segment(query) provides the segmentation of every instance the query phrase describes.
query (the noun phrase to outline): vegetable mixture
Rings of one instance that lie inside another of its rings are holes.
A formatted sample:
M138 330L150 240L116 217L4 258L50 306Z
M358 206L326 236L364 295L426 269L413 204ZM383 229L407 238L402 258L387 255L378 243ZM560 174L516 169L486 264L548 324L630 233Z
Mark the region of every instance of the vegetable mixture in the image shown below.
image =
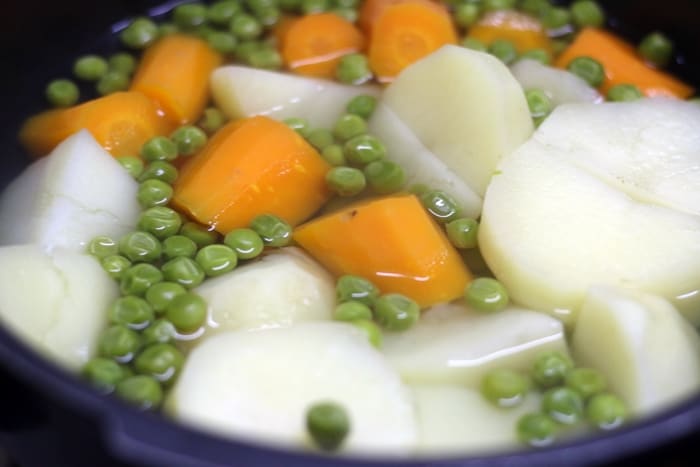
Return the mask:
M670 405L700 390L700 230L700 106L693 101L694 87L663 70L674 59L673 42L657 30L634 46L607 29L606 11L594 0L577 0L566 6L543 0L221 0L211 3L181 3L159 18L138 17L118 33L123 49L109 55L76 56L71 76L49 81L45 91L49 109L26 120L18 137L34 161L1 195L0 208L0 319L51 358L81 375L99 391L210 431L308 449L405 455L475 453L524 445L539 448L581 433L610 430Z

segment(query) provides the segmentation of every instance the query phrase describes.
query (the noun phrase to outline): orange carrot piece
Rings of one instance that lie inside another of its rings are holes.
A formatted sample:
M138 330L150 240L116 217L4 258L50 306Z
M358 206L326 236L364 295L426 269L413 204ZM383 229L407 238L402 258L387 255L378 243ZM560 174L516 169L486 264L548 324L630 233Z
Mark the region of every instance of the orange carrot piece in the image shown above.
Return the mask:
M290 26L285 36L283 46L281 50L283 59L286 65L290 70L303 75L321 78L334 78L337 65L343 55L360 51L364 46L364 38L361 32L350 22L333 13L321 13L304 16Z
M551 51L550 41L545 29L539 21L532 16L513 10L499 10L487 13L473 26L468 31L468 37L480 40L487 45L497 39L504 39L512 42L520 53L533 49L543 49L547 51Z
M157 102L167 117L179 124L186 124L197 120L202 112L209 98L209 78L212 71L222 63L222 57L203 40L192 36L173 34L163 38L147 49L137 69L131 85L131 90L140 92Z
M136 92L118 92L86 102L70 108L45 111L28 119L20 130L19 137L21 143L30 154L36 157L47 155L59 143L72 134L84 128L88 130L102 146L114 156L138 155L144 142L154 136L166 134L173 129L173 125L160 113L155 103L145 96Z
M430 0L366 0L363 1L359 11L357 24L363 32L369 37L371 33L374 24L384 11L388 7L396 4L412 2L422 2L430 4L447 12L444 4L434 2Z
M329 196L325 180L325 176L330 167L312 146L294 131L282 123L263 116L257 116L231 122L218 131L201 151L183 166L174 188L173 204L201 223L209 226L224 234L234 229L247 226L255 216L266 213L275 214L294 226L304 221L320 208Z
M300 17L296 16L287 15L283 15L273 28L273 32L278 50L282 50L283 49L286 37L292 25L299 21Z
M637 53L634 47L611 33L596 28L585 28L579 33L574 41L557 59L555 65L561 68L566 68L571 61L577 57L586 56L593 58L602 64L605 70L606 78L601 88L601 92L605 93L613 86L619 84L635 84L646 96L669 96L684 99L693 95L694 89L671 75L647 65Z
M459 254L450 243L440 226L433 221L415 196L403 194L360 203L311 221L298 227L294 232L295 241L335 275L351 274L361 276L372 281L384 293L401 293L410 297L424 307L452 300L461 297L471 276Z
M369 52L369 64L377 79L381 82L390 82L406 67L446 44L455 44L457 40L457 35L449 15L442 10L425 2L410 2L388 6L374 24L370 41Z

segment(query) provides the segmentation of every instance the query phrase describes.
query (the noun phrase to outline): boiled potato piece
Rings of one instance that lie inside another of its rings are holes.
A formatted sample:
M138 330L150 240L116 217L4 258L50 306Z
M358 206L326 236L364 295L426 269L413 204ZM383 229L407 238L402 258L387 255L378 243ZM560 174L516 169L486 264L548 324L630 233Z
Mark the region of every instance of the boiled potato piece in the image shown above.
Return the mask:
M330 128L345 111L345 107L349 100L357 95L364 94L378 96L381 90L377 87L369 85L357 86L344 85L327 80L296 76L290 74L233 65L218 68L212 73L211 84L213 99L229 118L238 118L255 115L265 115L280 121L292 117L306 118L313 127Z
M540 399L536 393L532 392L516 407L506 409L497 407L487 401L477 389L446 385L417 385L411 387L415 402L419 435L418 446L418 454L435 455L481 454L498 450L513 449L521 446L516 436L516 424L519 418L526 413L539 411Z
M363 332L348 323L302 323L290 327L248 332L228 332L211 337L191 352L167 404L178 420L222 434L291 446L310 445L305 428L305 414L308 407L319 401L332 400L344 406L350 415L352 428L342 450L364 453L406 453L412 450L417 436L412 401L408 390L382 357L369 343Z
M657 411L700 391L700 338L697 332L674 308L668 301L660 297L636 291L606 286L593 286L585 298L572 340L572 350L579 364L599 369L605 374L613 391L623 398L631 412L642 415Z
M82 252L89 241L97 235L121 236L134 228L141 210L136 199L138 184L111 155L99 145L88 131L84 130L71 136L60 144L47 156L35 162L8 186L0 198L0 245L36 243L47 249L59 247Z
M424 313L420 321L410 330L399 333L385 333L382 350L391 364L401 375L404 380L413 384L456 384L477 387L485 373L496 368L529 369L537 355L542 351L556 350L568 352L562 325L559 321L542 313L516 308L510 308L497 313L485 314L470 310L460 305L442 305Z
M523 90L505 65L498 59L488 54L453 45L446 45L430 55L406 68L384 92L383 101L416 135L426 148L442 160L448 168L460 176L476 194L482 196L500 159L513 151L529 137L533 130L533 124Z
M520 84L524 90L541 89L551 100L554 106L572 102L583 102L600 103L604 100L600 93L581 78L567 71L544 65L534 60L525 59L517 61L510 69L513 75Z
M331 319L335 304L335 283L333 277L298 248L289 247L275 253L269 254L259 261L240 266L233 271L219 277L209 279L194 290L207 301L210 313L208 333L240 329L253 329L288 326L302 321Z
M673 156L689 137L676 134L675 127L688 129L687 124L679 121L664 122L653 112L654 124L668 131L657 131L651 127L624 124L633 120L625 111L631 107L615 104L567 104L560 107L546 120L532 139L502 163L487 192L479 232L480 250L488 265L498 279L502 281L515 301L531 308L553 313L572 325L589 286L595 283L630 286L660 295L671 301L692 321L700 323L700 250L700 217L648 201L651 195L635 198L637 188L621 189L619 183L608 181L607 167L624 167L630 179L646 180L646 187L655 186L672 173L662 160L661 143L667 146L667 164L676 167ZM606 124L619 126L618 138L614 138L612 133L587 131L585 121L594 129L601 125L592 116L598 113L591 108L608 106L619 111L615 115L619 125L611 119ZM691 197L700 192L700 182L693 190L681 183L686 176L678 173L678 189ZM637 137L648 131L658 136L658 144L645 143L647 137ZM647 161L659 170L651 173L645 167L645 155L659 155ZM600 142L583 143L578 136L579 131ZM636 168L622 160L626 154L640 162ZM568 116L573 107L579 109L577 125ZM565 116L566 125L560 125L560 116ZM578 149L582 146L593 149L589 152ZM700 134L699 122L695 133Z
M406 176L406 186L423 185L445 191L457 201L462 210L463 215L475 218L479 216L483 199L471 189L468 184L447 166L443 161L424 146L413 132L396 115L389 107L380 102L368 122L370 131L382 141L387 149L387 159L394 161L404 169Z
M106 324L107 310L110 303L119 296L118 286L104 272L99 264L93 257L57 248L50 253L43 251L37 244L0 247L0 304L0 322L51 359L76 371L96 353L97 338Z

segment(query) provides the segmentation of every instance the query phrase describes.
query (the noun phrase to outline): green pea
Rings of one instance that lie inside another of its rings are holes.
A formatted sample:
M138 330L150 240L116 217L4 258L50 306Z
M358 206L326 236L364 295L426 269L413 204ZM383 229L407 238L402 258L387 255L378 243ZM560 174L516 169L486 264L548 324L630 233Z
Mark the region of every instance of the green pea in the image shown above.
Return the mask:
M287 245L291 242L292 236L292 229L289 224L277 216L270 214L264 214L256 217L251 221L250 228L256 232L261 238L263 242L266 246L277 247L282 247Z
M475 248L478 243L477 237L479 224L475 219L469 218L461 218L448 222L445 227L447 235L451 243L458 249L464 249Z
M143 172L139 178L141 182L151 179L159 180L167 184L171 184L175 182L179 174L178 169L171 163L164 161L157 160L152 162L151 162L145 167Z
M87 55L79 58L75 61L73 68L73 73L78 78L87 81L96 81L102 77L107 71L109 67L107 62L104 58L97 55Z
M472 50L483 52L487 52L488 48L486 44L480 40L472 37L465 37L460 44L461 46Z
M171 344L163 343L155 343L145 348L136 358L134 362L134 368L138 373L151 376L161 383L167 385L175 381L181 369L184 362L184 357L182 353Z
M378 349L381 348L382 343L383 339L382 332L378 325L374 322L368 319L359 319L349 322L354 326L362 330L366 334L369 341L372 346Z
M195 287L200 284L205 279L205 274L197 262L188 257L181 256L174 258L163 264L162 268L163 276L166 281L178 283L188 289Z
M176 334L175 326L169 321L165 319L158 319L142 331L142 335L144 344L167 343L172 341Z
M374 301L379 297L379 291L375 285L368 280L358 276L352 275L343 275L336 281L336 296L338 302L357 301L369 307L373 305Z
M520 59L528 59L537 61L545 65L549 65L552 60L551 54L547 50L539 48L531 49L525 52L520 55Z
M353 8L357 9L360 5L361 0L335 0L334 3L335 6L345 8Z
M207 21L208 11L205 5L198 3L187 3L177 6L172 13L172 19L176 25L184 29L192 29L203 24Z
M108 311L111 323L124 325L131 329L137 330L141 330L145 328L151 323L154 318L154 311L150 304L145 300L139 297L129 295L119 298L113 302Z
M313 404L307 411L306 416L306 427L309 434L316 445L321 449L327 451L334 451L340 447L349 433L350 429L350 419L345 409L337 403L331 402L321 402Z
M109 57L108 62L108 68L122 73L126 75L130 75L134 72L136 68L137 62L134 56L126 52L119 52Z
M376 107L376 99L374 96L361 94L352 98L346 105L346 110L348 113L357 115L367 120L371 117Z
M353 114L343 114L337 121L333 129L333 134L339 141L345 141L357 136L365 134L367 131L367 124L365 120L357 115Z
M310 126L307 120L302 118L295 117L291 117L284 120L284 123L289 127L295 131L301 136L305 138L309 135Z
M109 393L113 391L117 383L129 376L131 374L128 368L109 358L99 357L94 357L83 366L81 373L85 379L103 393Z
M203 298L196 294L187 291L186 293L178 295L171 300L166 309L165 316L175 326L178 331L189 333L196 331L203 325L206 318L207 310L206 303Z
M638 52L644 59L653 64L660 67L665 67L670 63L673 51L673 44L671 40L662 33L657 31L645 36L638 47Z
M402 294L394 293L379 296L374 302L374 309L376 321L382 326L388 330L393 331L402 331L408 329L416 323L420 315L420 308L416 302Z
M141 344L141 338L137 332L122 325L112 325L101 334L98 340L98 348L100 356L115 359L121 363L126 363L130 361L138 350Z
M230 23L229 29L238 39L245 40L257 39L263 32L263 28L261 24L254 16L245 13L241 13L234 16Z
M597 2L590 0L576 0L571 6L571 13L574 24L581 28L586 27L602 27L605 22L605 15L599 4Z
M153 409L158 407L161 403L163 398L163 393L160 383L150 376L142 375L134 375L126 378L118 383L115 390L115 394L124 400L134 405L143 410Z
M337 305L334 311L334 319L341 321L372 320L372 311L370 307L360 301L350 300L341 303Z
M547 9L551 7L550 0L521 0L519 7L523 11L532 15L536 17L540 17Z
M529 389L529 381L525 376L517 372L507 369L497 369L489 372L484 376L481 382L480 389L483 396L493 404L499 407L513 407L522 403Z
M555 436L558 428L556 422L543 413L529 413L522 416L518 421L516 427L517 437L521 443L534 447L542 447L550 445L555 440Z
M559 29L568 26L572 20L572 15L568 9L561 7L550 7L541 15L541 20L544 26L548 29Z
M215 107L207 107L204 111L202 116L198 122L198 125L206 132L210 134L215 132L223 126L226 122L226 118L222 111Z
M477 22L481 14L481 9L479 4L473 3L459 3L454 8L453 16L456 24L460 27L464 29L471 27Z
M114 70L108 70L98 81L96 87L97 93L103 96L121 91L125 91L128 89L130 82L129 76L121 72Z
M334 138L332 133L330 130L323 128L317 128L309 130L307 138L308 142L317 149L321 151L326 147L334 143Z
M621 399L614 395L609 393L600 393L591 398L586 408L586 416L589 422L598 429L605 430L610 430L618 427L627 419L627 409Z
M301 0L301 12L305 15L324 12L328 10L330 6L330 0Z
M512 9L515 7L516 0L483 0L482 3L484 10L487 11L505 10Z
M180 28L176 25L171 23L159 23L158 26L158 37L164 37L170 35L175 34L180 32Z
M117 243L111 237L105 236L96 236L88 244L87 252L91 255L99 259L118 254L119 249Z
M459 214L459 209L455 200L445 192L437 190L430 190L420 195L419 198L425 209L437 220L442 223L445 223L456 219Z
M207 11L207 19L213 24L220 26L227 26L235 15L241 11L241 4L236 0L224 0L212 4Z
M342 166L338 167L334 167L326 173L326 182L328 186L332 191L341 196L353 196L363 191L366 186L366 179L364 174L360 169L349 167Z
M173 235L163 240L162 245L162 250L163 256L167 259L172 259L178 257L187 257L194 258L197 250L197 244L191 239L182 235Z
M114 279L119 280L123 277L124 272L132 265L131 261L125 257L120 255L113 255L102 258L100 263L102 267L108 274L108 275Z
M283 62L281 56L277 50L267 47L261 47L261 48L250 53L248 57L248 63L253 67L257 68L274 70L282 68Z
M643 97L642 93L638 87L632 84L618 84L613 86L608 90L607 97L609 101L618 102L625 102L634 101L639 99Z
M155 179L147 179L140 184L137 193L137 199L142 208L147 208L167 205L171 200L173 193L173 189L171 185L161 180Z
M195 222L185 222L180 229L180 234L194 241L198 248L200 248L217 242L219 237L218 233L214 230L210 230L203 226Z
M592 87L598 87L602 84L605 77L605 72L603 67L599 62L592 58L584 56L573 59L568 65L567 69L574 74L578 76L588 83Z
M550 114L554 107L553 103L547 94L542 89L530 89L525 92L526 98L530 112L531 117L534 119L542 119L546 117Z
M546 391L543 396L542 403L542 410L554 420L562 424L571 425L581 421L583 417L584 407L584 401L580 394L568 387L556 387Z
M174 282L163 281L154 284L145 292L145 298L150 307L156 312L160 313L165 311L168 304L175 297L186 292L186 289L181 285Z
M170 137L175 144L180 155L189 156L200 150L207 143L207 135L203 130L195 126L188 125L182 126L173 132Z
M549 388L563 384L567 373L573 368L573 361L566 355L556 350L551 352L545 352L537 356L533 366L531 375L533 380L542 388Z
M237 256L235 251L227 245L215 244L204 247L197 252L195 259L205 273L209 277L215 277L226 273L234 269L237 264Z
M493 55L499 59L507 65L511 64L517 59L518 55L517 51L514 44L510 41L503 39L495 39L488 47L488 52Z
M359 15L357 10L352 8L334 8L329 11L335 14L342 18L351 23L355 23L358 19Z
M255 52L265 47L261 42L253 40L247 41L239 41L234 54L235 58L246 64L250 64L250 56Z
M254 258L260 255L265 247L262 239L258 233L251 229L245 228L240 228L229 232L224 238L224 244L233 249L238 258L245 260Z
M76 84L67 79L58 79L50 82L46 87L45 96L50 104L55 107L68 107L77 103L79 99L79 90Z
M386 160L377 160L365 165L364 172L368 184L375 193L382 194L394 193L398 191L404 186L406 177L403 168L394 162Z
M177 158L178 154L178 147L172 140L164 136L155 136L147 141L141 148L141 155L145 161L171 161Z
M140 158L132 156L123 156L116 159L129 174L133 179L138 179L142 173L144 168L144 164Z
M369 67L368 58L364 54L358 53L351 53L343 56L338 63L335 73L338 80L343 83L357 85L365 83L372 79L372 73Z
M125 235L119 240L119 252L133 262L150 262L159 259L162 251L160 243L158 239L149 233L145 232L136 231Z
M482 277L473 280L466 288L465 293L465 299L470 306L480 311L493 312L502 310L508 305L509 297L505 288L500 282L495 279L486 277Z
M336 144L332 144L327 146L321 151L321 155L326 162L330 165L334 167L342 166L346 164L344 153L342 146Z
M163 274L159 269L151 264L145 263L140 263L131 266L124 272L120 281L120 289L123 294L128 295L134 295L143 296L152 285L163 280Z
M255 16L257 20L261 23L263 27L270 28L277 24L280 20L281 14L280 10L275 6L265 6L254 11Z
M245 0L245 3L248 7L250 11L256 12L262 9L277 5L276 4L276 0Z
M593 396L604 391L607 387L607 381L600 371L590 368L573 368L565 375L565 382L566 386L574 390L582 396L584 400L588 400Z
M278 0L278 5L283 11L288 12L300 12L301 6L301 0Z
M138 228L153 235L160 240L176 234L179 230L181 226L181 217L177 212L170 208L163 206L158 206L149 208L142 212L138 221Z
M347 160L353 164L364 166L371 162L384 158L386 154L386 147L377 138L369 134L364 134L352 138L346 141L344 145L344 152Z
M136 19L127 26L120 34L120 40L125 46L134 49L143 49L149 46L158 38L159 34L158 26L151 20L147 18L142 17Z

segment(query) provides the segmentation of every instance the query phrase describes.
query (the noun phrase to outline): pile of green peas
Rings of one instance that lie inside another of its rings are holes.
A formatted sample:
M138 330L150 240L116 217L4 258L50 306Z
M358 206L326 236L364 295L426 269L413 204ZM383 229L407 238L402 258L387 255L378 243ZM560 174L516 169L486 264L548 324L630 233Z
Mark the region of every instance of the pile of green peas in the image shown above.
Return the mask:
M558 351L543 352L536 357L529 375L507 369L495 369L486 374L481 382L481 394L491 403L502 408L510 408L518 406L533 388L541 393L540 411L525 414L519 418L515 427L518 439L523 443L535 447L547 446L553 442L562 430L585 423L599 430L609 430L619 427L628 418L627 409L619 397L608 391L606 379L602 373L592 368L576 367L568 356Z
M218 233L186 219L169 206L178 172L172 162L179 157L188 157L206 145L207 134L199 127L187 125L177 129L169 137L157 136L144 143L139 157L123 157L118 160L139 184L137 199L143 210L138 220L137 229L117 239L101 236L94 238L87 247L88 252L99 260L106 273L119 283L120 296L107 309L110 326L101 334L98 344L98 356L87 363L82 372L85 378L106 393L114 392L122 398L144 409L156 409L162 401L165 392L176 380L184 361L184 356L176 341L199 336L207 316L207 307L203 298L191 291L207 278L215 277L235 269L241 260L251 260L259 256L265 247L282 247L291 241L291 226L274 215L264 214L253 219L249 227L232 230L222 238Z

